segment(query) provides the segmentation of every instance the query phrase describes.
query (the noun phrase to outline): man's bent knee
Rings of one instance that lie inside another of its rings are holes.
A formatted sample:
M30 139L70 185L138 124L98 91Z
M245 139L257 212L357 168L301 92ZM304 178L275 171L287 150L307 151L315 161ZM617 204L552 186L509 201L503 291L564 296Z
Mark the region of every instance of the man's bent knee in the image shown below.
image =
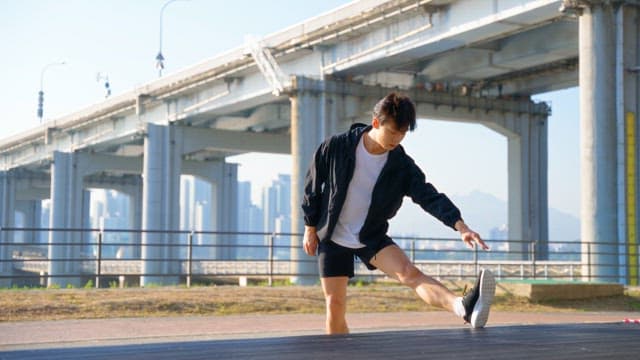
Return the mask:
M407 262L403 267L398 275L399 281L405 285L409 286L413 288L419 285L421 279L423 275L421 271L411 263Z

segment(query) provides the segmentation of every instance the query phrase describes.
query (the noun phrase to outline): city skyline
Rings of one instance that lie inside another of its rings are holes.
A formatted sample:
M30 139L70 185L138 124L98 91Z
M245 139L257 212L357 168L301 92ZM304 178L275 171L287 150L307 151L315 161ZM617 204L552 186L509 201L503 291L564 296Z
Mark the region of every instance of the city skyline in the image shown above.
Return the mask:
M0 104L4 110L0 139L37 126L36 105L40 80L44 79L44 120L50 120L71 113L103 100L105 95L104 77L108 76L112 95L132 90L156 79L155 56L158 51L158 16L164 0L139 2L119 1L69 2L28 0L21 2L0 0L5 11L0 14L0 38L11 56L0 58L0 77L11 85L0 88ZM319 2L278 1L269 3L239 1L220 7L214 3L201 0L172 2L164 15L162 51L166 60L163 75L197 64L230 49L243 46L245 34L253 34L261 37L348 3L336 0ZM423 119L419 121L418 130L407 137L403 144L437 187L448 194L468 194L475 190L486 192L506 201L507 185L506 139L479 124L466 124ZM534 96L534 100L551 102L553 112L549 120L549 206L579 217L579 116L577 87L552 93ZM253 180L257 187L266 185L280 173L291 173L291 157L283 155L248 154L226 159L239 164L239 181ZM46 65L65 60L66 65L48 67L45 72ZM285 7L289 10L273 17L278 7ZM447 157L442 156L443 148L447 148ZM260 197L259 189L251 197Z

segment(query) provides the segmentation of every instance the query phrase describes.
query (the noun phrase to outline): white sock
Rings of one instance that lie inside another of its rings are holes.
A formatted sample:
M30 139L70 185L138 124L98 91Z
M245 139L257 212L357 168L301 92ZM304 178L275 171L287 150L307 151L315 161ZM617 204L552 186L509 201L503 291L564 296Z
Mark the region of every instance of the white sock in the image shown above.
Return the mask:
M463 299L462 297L458 297L454 300L454 304L453 309L455 314L461 318L465 316L466 312L462 301Z

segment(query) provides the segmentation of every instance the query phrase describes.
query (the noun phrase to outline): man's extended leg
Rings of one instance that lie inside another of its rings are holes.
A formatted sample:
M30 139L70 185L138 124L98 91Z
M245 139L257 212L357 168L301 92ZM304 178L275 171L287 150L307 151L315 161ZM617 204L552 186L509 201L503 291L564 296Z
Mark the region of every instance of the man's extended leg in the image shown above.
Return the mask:
M321 281L326 303L326 334L347 334L349 331L346 321L346 305L348 277L344 276L340 276L336 277L322 277Z
M473 327L482 327L486 324L490 307L495 291L495 280L491 272L487 270L482 271L474 288L463 298L458 297L438 281L424 274L411 263L404 252L396 244L384 248L376 254L374 258L369 261L375 266L388 275L413 288L420 297L428 304L441 307L450 311L461 317Z
M375 266L389 276L394 278L415 290L419 297L424 300L427 304L440 307L448 310L454 312L454 301L457 297L456 295L435 279L424 274L412 264L402 249L395 245L385 247L381 250L370 260L371 264Z

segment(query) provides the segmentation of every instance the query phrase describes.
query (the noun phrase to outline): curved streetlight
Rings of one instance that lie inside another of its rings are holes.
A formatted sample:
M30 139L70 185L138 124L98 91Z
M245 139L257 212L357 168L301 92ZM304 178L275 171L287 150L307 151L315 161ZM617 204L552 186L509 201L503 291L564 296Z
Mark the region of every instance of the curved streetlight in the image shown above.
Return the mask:
M162 71L164 68L164 62L165 58L162 54L162 46L163 24L163 14L166 7L171 3L178 1L190 1L188 0L169 0L165 2L161 9L160 14L159 38L159 49L158 53L155 58L156 62L156 67L158 70L158 76L161 77L162 75Z
M44 75L47 69L53 66L60 65L64 65L67 63L63 61L60 62L53 62L46 65L45 65L41 71L40 82L40 89L38 95L38 106L37 113L39 120L40 123L42 123L43 115L43 103L44 99L43 84Z

